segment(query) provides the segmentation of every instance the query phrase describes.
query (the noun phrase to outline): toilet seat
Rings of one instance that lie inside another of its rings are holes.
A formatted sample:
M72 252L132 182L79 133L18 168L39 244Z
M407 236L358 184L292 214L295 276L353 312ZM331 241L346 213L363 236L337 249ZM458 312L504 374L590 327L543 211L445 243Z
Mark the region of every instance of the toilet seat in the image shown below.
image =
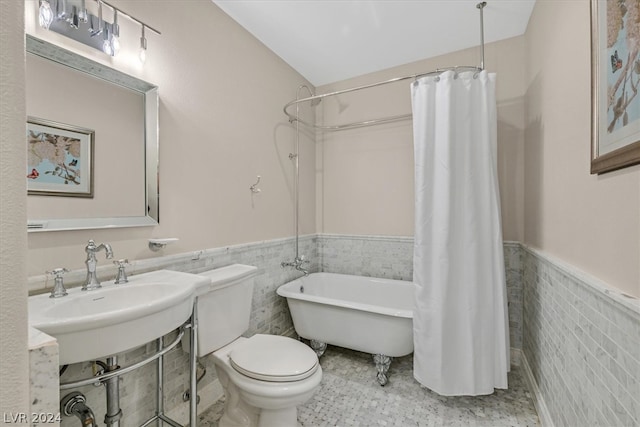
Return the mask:
M299 381L309 377L317 371L319 365L316 353L306 345L291 338L280 336L258 334L238 344L229 354L229 360L231 365L237 372L254 379L273 382L286 382Z

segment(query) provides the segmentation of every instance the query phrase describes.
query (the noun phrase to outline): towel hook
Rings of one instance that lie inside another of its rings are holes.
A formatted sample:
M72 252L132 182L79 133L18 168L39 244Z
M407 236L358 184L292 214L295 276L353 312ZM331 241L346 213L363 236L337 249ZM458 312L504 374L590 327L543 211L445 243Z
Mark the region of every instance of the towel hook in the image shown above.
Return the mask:
M258 193L261 191L257 186L259 183L261 179L261 175L257 175L257 181L252 185L248 188L250 189L252 193Z

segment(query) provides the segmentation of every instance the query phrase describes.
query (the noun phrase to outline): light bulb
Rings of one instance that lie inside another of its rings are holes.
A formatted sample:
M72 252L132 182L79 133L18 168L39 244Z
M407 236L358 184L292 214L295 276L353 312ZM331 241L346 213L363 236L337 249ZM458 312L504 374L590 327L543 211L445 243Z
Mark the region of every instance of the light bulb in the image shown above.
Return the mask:
M81 0L80 6L80 10L78 12L78 19L84 23L88 23L88 15L86 7L86 0Z
M44 28L48 30L53 20L53 12L50 4L48 0L41 0L39 8L39 25Z
M113 47L110 41L108 40L104 40L103 43L103 52L107 54L108 55L112 56L114 55L113 51Z
M103 43L102 48L103 52L110 56L114 55L113 47L109 30L105 27L103 30Z
M145 26L143 25L142 24L141 31L140 45L139 58L140 62L144 64L146 60L146 56L147 42L145 35Z
M115 56L119 53L120 49L120 44L119 39L116 35L112 35L111 38L111 43L113 54L113 56Z

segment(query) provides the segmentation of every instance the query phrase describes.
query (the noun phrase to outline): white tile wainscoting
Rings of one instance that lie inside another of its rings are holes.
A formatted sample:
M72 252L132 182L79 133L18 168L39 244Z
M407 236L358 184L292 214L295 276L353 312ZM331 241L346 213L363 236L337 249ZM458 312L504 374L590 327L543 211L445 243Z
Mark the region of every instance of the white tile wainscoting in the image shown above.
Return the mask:
M537 389L538 411L542 421L559 427L570 426L640 426L640 305L638 300L623 295L579 271L532 248L522 247L523 303L523 353L527 370Z
M520 355L524 356L521 370L534 396L542 425L570 426L587 425L637 426L640 421L640 306L637 300L624 297L580 272L535 250L514 242L505 242L504 247L513 364L519 364ZM235 263L245 263L258 267L249 335L263 333L293 335L292 323L285 300L275 294L276 287L297 277L300 273L280 267L280 262L293 258L293 237L250 243L132 262L128 269L131 275L162 268L194 273ZM300 237L300 250L310 261L309 270L408 280L412 278L413 239L408 237L366 236L319 234ZM127 425L138 425L152 415L155 402L155 370L150 366L121 377L121 396ZM182 401L182 394L188 387L188 357L178 346L165 357L165 408L168 415L186 423L188 404ZM221 392L212 362L205 358L202 362L208 371L199 385L202 411L220 397ZM90 386L83 389L98 418L104 415L104 389ZM120 355L120 363L125 366L143 358L155 350L151 344ZM87 363L72 365L64 375L64 382L90 373L91 365ZM44 275L29 279L29 289L42 291L47 283ZM79 283L84 277L85 271L74 271L67 276L69 281ZM108 278L115 275L115 268L105 265L100 277ZM63 417L62 425L74 426L77 420ZM39 351L36 345L32 350L32 357ZM32 373L32 388L37 380Z

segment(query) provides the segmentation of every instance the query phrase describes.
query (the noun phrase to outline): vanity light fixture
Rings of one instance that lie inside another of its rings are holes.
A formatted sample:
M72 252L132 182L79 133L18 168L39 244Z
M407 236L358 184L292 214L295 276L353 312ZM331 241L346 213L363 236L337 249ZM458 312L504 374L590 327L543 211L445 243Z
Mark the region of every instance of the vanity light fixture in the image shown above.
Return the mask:
M141 26L141 32L139 58L143 64L146 59L147 41L145 33L147 29L159 35L162 34L154 28L103 0L94 0L97 5L97 15L88 12L86 5L86 0L39 0L38 20L41 27L58 33L101 51L110 56L116 56L120 50L121 45L120 34L120 27L118 23L119 15L123 15ZM111 8L113 12L113 23L104 20L102 10L103 6Z

